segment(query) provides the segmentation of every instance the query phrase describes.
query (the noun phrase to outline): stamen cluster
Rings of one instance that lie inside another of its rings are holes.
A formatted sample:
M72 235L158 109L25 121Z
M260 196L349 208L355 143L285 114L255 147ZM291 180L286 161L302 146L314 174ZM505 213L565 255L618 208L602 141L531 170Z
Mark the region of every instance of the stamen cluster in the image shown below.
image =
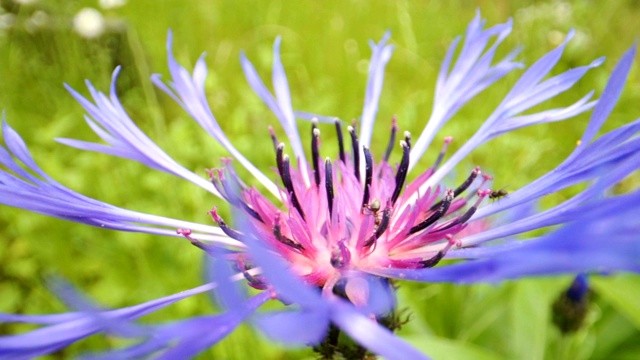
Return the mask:
M442 150L433 166L405 187L411 148L411 136L407 131L400 143L403 155L394 170L388 163L395 142L398 128L394 117L388 146L380 162L375 163L370 148L360 145L354 127L348 127L352 150L350 157L346 154L341 122L335 121L340 158L333 161L327 157L323 162L320 157L320 132L317 121L312 121L311 154L311 168L296 168L291 165L291 159L284 153L285 145L277 140L275 133L270 129L276 155L277 172L281 180L280 196L287 208L282 211L254 188L245 186L227 161L222 169L209 170L210 180L221 195L237 210L247 215L247 224L242 232L229 227L214 208L210 213L213 219L229 237L241 241L248 235L265 242L289 262L292 269L308 283L330 291L341 279L350 277L354 270L366 271L376 268L426 268L435 266L452 246L461 246L454 236L464 229L481 202L492 191L481 187L490 179L487 175L467 198L458 197L469 189L481 173L479 167L475 168L464 182L455 189L429 189L423 194L419 189L438 167L452 138L446 138ZM238 255L238 268L245 273L250 269L244 255ZM252 275L245 275L251 285L258 288L264 288L264 282ZM465 206L475 195L477 200L465 210ZM203 244L191 239L194 244L203 248Z

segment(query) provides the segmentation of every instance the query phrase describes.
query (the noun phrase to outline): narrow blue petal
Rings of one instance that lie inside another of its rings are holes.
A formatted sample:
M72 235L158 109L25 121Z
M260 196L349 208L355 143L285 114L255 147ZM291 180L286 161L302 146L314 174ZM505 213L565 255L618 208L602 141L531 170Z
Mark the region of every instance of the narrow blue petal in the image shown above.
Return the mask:
M242 311L229 312L219 316L196 319L196 323L189 321L181 326L173 327L171 332L174 338L179 338L178 344L169 349L157 358L170 360L175 359L184 359L191 358L200 352L210 347L225 337L245 320L249 316L255 312L260 306L270 299L270 294L267 292L263 292L246 301L243 305Z
M595 106L597 102L595 101L588 102L593 95L592 91L574 104L564 108L559 108L540 112L528 115L517 116L501 122L492 129L490 137L492 138L504 133L535 124L539 124L564 120L575 116L589 110Z
M599 154L601 151L615 147L622 143L640 131L640 118L628 124L626 124L601 136L584 149L580 157L586 157L592 154L595 155Z
M306 168L306 159L305 155L295 121L293 110L290 104L288 84L284 70L280 60L279 45L279 40L275 40L274 49L273 79L277 100L265 86L251 62L246 57L244 53L241 54L241 64L246 78L253 90L264 102L279 120L286 134L301 168ZM306 171L302 173L306 183L309 183L308 175ZM276 196L279 196L276 190Z
M64 138L55 138L56 141L65 145L79 149L88 151L92 151L132 160L140 162L144 162L145 158L131 152L127 150L102 144L88 142L80 140ZM156 164L149 163L148 166L156 170L162 171L164 169L159 168Z
M322 311L304 310L299 311L293 310L288 311L281 311L261 314L254 319L254 322L266 336L275 341L285 344L295 346L311 346L319 343L327 336L329 325L329 318L326 312Z
M568 41L573 37L574 31L571 31L566 37L562 44L541 58L528 69L520 78L506 97L505 102L519 95L528 93L528 91L539 83L550 71L558 62L565 48Z
M160 331L156 331L151 338L144 342L125 349L114 350L103 354L96 354L84 355L78 358L84 360L100 360L123 359L134 359L141 358L165 349L170 339L169 337Z
M98 227L129 231L134 231L173 236L178 236L175 232L175 228L186 228L216 236L224 243L228 243L228 239L219 228L141 213L123 209L86 197L67 188L50 177L38 167L20 136L4 121L2 126L5 142L11 153L4 148L0 147L0 162L8 168L4 170L0 168L0 204L21 208L46 215ZM29 171L22 168L16 160L24 164ZM140 224L152 225L147 229ZM15 174L8 173L7 169L11 170ZM234 239L231 243L240 244ZM33 172L41 177L34 176Z
M228 260L224 259L224 253L222 249L218 248L213 248L208 255L205 256L205 265L204 269L206 282L214 282L218 284L216 291L211 293L215 300L222 310L231 312L240 311L244 302L248 297L244 288L244 284L230 280L234 274L231 270L231 265Z
M607 134L581 150L575 150L573 154L581 154L577 156L571 156L555 169L522 188L510 193L508 197L481 208L477 211L472 219L477 220L518 205L533 201L540 197L582 182L607 175L603 169L615 167L635 157L640 148L640 138L628 139L640 130L640 123L637 121L622 128L617 129Z
M140 130L130 118L120 103L115 90L115 86L120 68L118 67L113 72L109 98L98 91L87 80L87 86L93 98L94 104L66 84L64 85L71 94L84 108L88 114L87 122L97 135L109 144L107 145L96 144L92 147L89 143L64 140L60 141L67 145L86 150L100 152L137 161L153 169L169 173L180 177L197 185L214 194L218 195L216 190L210 182L181 166L160 148Z
M277 196L279 195L276 185L235 148L229 139L224 133L218 123L207 101L204 86L207 73L204 55L199 58L192 75L174 59L172 48L172 36L170 31L167 42L168 62L172 81L168 86L163 84L159 75L151 76L154 83L180 104L187 113L212 137L229 152L229 154L243 166L273 194ZM204 181L210 186L210 182ZM214 194L218 195L216 190Z
M601 61L597 60L586 66L570 70L545 81L541 82L556 64L563 52L567 42L572 36L572 31L560 46L541 58L524 73L506 97L483 124L477 132L432 175L425 183L420 186L419 191L423 192L434 186L473 150L486 141L498 135L495 131L500 130L499 126L503 121L507 121L522 112L568 89L591 68L599 65ZM534 122L543 122L543 118L528 118ZM584 111L589 107L580 107Z
M474 245L485 242L504 237L527 232L533 230L564 223L572 220L579 216L586 204L605 190L619 182L633 172L640 168L640 157L636 156L630 156L619 162L616 166L603 167L596 171L604 175L598 181L576 196L548 210L526 217L517 220L502 226L493 227L490 229L461 239L462 243L466 246Z
M512 28L511 20L504 24L500 24L485 30L483 29L484 21L480 19L479 15L468 25L464 43L453 68L449 71L450 65L458 43L460 39L456 39L449 49L441 67L436 87L436 93L432 113L426 126L412 147L409 170L413 169L430 144L437 132L465 103L513 70L522 67L521 64L513 61L519 50L513 51L495 65L491 66L497 48L510 33ZM490 40L495 37L495 43L485 51Z
M44 328L38 329L24 334L8 336L0 336L0 355L32 357L49 353L101 331L105 330L106 324L98 320L95 313L74 314L66 316L58 316L59 322ZM107 320L124 322L133 320L158 310L183 299L215 288L215 284L207 284L180 293L154 300L138 305L120 309L100 312L100 317Z
M93 354L82 358L95 360L102 359L125 359L147 357L154 354L156 359L176 359L191 358L200 352L211 347L228 335L259 307L271 298L268 293L261 293L240 304L237 311L232 311L221 315L209 316L203 316L164 325L151 326L147 327L148 338L135 345L101 354Z
M516 93L511 92L507 97L501 106L509 115L519 114L547 100L552 98L569 89L590 70L601 65L605 58L601 58L593 61L588 65L571 69L565 72L537 84L532 84L531 88L528 88L526 92Z
M640 143L628 139L640 130L639 120L612 131L591 142L594 135L599 129L605 119L609 115L619 96L624 84L635 54L635 45L625 53L625 54L618 64L606 87L602 97L598 102L582 140L571 155L555 169L515 192L511 193L509 197L478 210L472 219L480 219L517 205L532 201L539 197L592 178L599 174L597 170L612 165L640 150Z
M540 238L528 241L520 247L502 252L493 257L446 266L422 270L399 270L379 271L380 275L418 281L467 283L484 282L495 282L507 279L514 279L526 276L534 276L595 271L625 271L640 272L640 242L638 238L640 231L640 190L630 194L605 199L583 206L580 217L559 230Z
M285 116L289 126L296 129L291 99L288 82L280 56L281 37L279 35L275 41L273 47L273 58L272 81L278 104L279 107Z
M446 85L450 67L451 63L458 45L462 37L458 36L452 42L448 49L442 64L441 65L436 85L436 97L443 93Z
M188 359L192 358L201 352L207 349L225 337L235 329L245 318L233 313L229 313L224 315L213 317L206 317L187 320L178 326L172 326L172 332L173 338L179 338L178 343L155 358L159 360L164 359L170 360L177 359Z
M635 56L636 48L635 43L623 56L616 66L594 111L590 122L580 142L585 146L591 141L598 131L613 109L622 91Z
M384 81L384 73L386 65L390 59L393 51L393 46L386 44L390 38L391 34L388 30L378 44L371 43L372 53L368 71L368 77L365 95L365 102L363 107L361 119L360 143L364 146L369 146L373 132L373 128Z
M83 316L85 314L79 313L75 313L70 313L61 314L41 315L30 315L8 314L0 313L0 323L18 323L41 324L45 325L48 324L54 324L78 319L78 318Z

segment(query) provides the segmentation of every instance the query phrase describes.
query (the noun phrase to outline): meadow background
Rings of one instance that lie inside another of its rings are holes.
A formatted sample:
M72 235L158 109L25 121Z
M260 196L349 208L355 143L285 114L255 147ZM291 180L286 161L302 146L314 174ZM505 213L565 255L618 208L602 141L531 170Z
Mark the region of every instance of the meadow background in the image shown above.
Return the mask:
M265 79L270 79L272 44L277 35L283 36L282 59L289 78L294 108L349 119L359 116L362 107L369 53L368 39L378 40L390 29L395 50L387 69L372 152L380 157L387 142L389 120L396 113L401 128L418 136L429 115L437 72L449 43L466 28L478 8L491 26L513 17L515 30L500 48L503 55L517 45L525 45L520 60L529 65L558 44L569 28L578 31L554 73L606 56L606 64L594 70L565 95L543 105L546 109L570 104L592 89L600 94L615 63L640 34L640 1L615 1L295 1L219 1L137 0L106 10L96 1L2 1L0 17L0 104L9 123L23 136L40 166L60 182L81 193L124 208L210 224L206 211L222 201L186 182L126 160L80 151L54 142L56 136L96 140L83 120L83 111L62 86L64 82L86 95L85 79L107 92L113 68L123 65L117 87L121 101L137 124L177 161L204 177L204 168L215 167L226 153L169 98L148 81L152 72L167 76L166 41L168 28L174 32L174 52L179 62L190 69L202 52L207 52L209 102L222 128L244 154L266 172L275 163L267 126L278 121L251 91L240 69L239 54L243 49ZM551 303L570 283L571 277L533 279L489 285L467 286L402 283L399 293L400 308L408 307L412 319L399 333L436 359L632 359L640 358L640 282L637 276L618 275L593 279L593 301L584 329L564 337L550 322ZM185 240L103 230L53 219L4 206L0 210L0 312L33 314L65 311L64 305L48 290L45 280L52 275L63 277L105 307L129 306L196 286L202 282L202 253ZM513 191L550 170L569 154L587 124L588 114L564 122L535 126L498 138L475 151L447 181L455 185L476 164L496 177L496 186ZM311 350L281 348L245 325L215 347L199 356L203 359L283 359L316 358ZM455 136L450 153L465 142L502 98L521 72L517 71L469 103L439 134ZM639 117L640 70L636 60L621 100L602 131L614 128ZM206 295L188 299L144 319L150 323L215 312ZM108 28L100 37L86 39L73 30L73 17L85 6L100 10ZM122 345L121 341L100 335L55 354L49 358L69 358L83 352ZM545 199L541 206L549 206L576 193L577 187ZM632 176L614 190L622 192L637 188L640 178ZM434 160L441 145L437 142L423 161L426 167ZM0 334L16 333L29 327L0 325ZM323 151L332 146L333 133L323 132ZM307 124L301 123L302 136L308 136Z

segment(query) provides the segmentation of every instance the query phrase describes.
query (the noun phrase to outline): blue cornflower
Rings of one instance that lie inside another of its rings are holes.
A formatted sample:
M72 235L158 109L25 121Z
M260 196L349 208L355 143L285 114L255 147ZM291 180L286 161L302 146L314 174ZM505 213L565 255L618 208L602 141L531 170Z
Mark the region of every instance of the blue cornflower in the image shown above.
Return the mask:
M87 83L92 100L68 88L88 113L86 121L107 145L60 138L60 143L130 159L194 183L233 206L237 227L229 227L215 208L209 211L217 227L126 210L77 194L49 177L35 163L20 136L3 121L4 146L0 151L0 203L56 217L110 229L184 237L210 257L212 282L184 292L123 309L100 310L63 285L58 293L80 310L74 313L38 316L0 315L0 320L48 325L26 334L0 337L0 357L31 357L52 352L99 331L142 338L139 344L109 353L105 357L135 357L162 351L160 358L185 358L212 346L247 318L271 337L284 343L314 345L319 352L350 350L339 346L337 334L344 332L368 350L391 359L421 358L425 356L393 335L395 300L391 279L474 283L549 274L607 270L640 271L640 246L637 241L640 192L602 199L600 194L640 167L639 119L594 139L619 97L636 51L632 47L618 64L600 100L591 102L592 92L568 107L522 114L537 105L571 88L587 71L602 64L602 58L546 79L573 35L528 68L480 128L460 149L444 161L451 138L447 138L434 165L407 181L410 172L432 142L438 130L469 100L512 71L525 66L515 61L517 50L494 62L496 49L511 31L511 21L485 29L479 14L468 26L465 39L454 63L460 39L451 45L440 70L431 118L415 142L409 132L399 136L396 120L392 123L389 144L380 160L375 161L370 146L385 67L393 50L387 33L379 43L370 43L373 50L364 104L359 124L347 127L347 142L339 119L294 111L279 52L280 38L274 43L273 95L244 55L240 61L250 85L280 121L294 156L293 164L272 130L278 184L248 161L224 134L207 103L204 88L206 64L200 57L192 74L173 59L170 34L168 43L170 82L154 76L153 81L187 111L228 153L282 203L278 205L239 178L228 160L223 168L208 170L209 182L179 165L134 125L115 94L116 68L109 96ZM552 172L492 203L487 200L506 194L488 187L492 178L476 166L459 186L447 189L440 181L475 148L501 134L530 125L567 119L594 108L593 114L584 135L572 154ZM226 313L189 319L167 325L136 326L131 321L184 298L203 292L213 292ZM560 205L539 213L516 212L546 195L585 181L591 186ZM320 159L320 122L332 122L338 134L339 159ZM295 117L312 119L311 157L306 158ZM526 241L513 240L514 235L557 224L567 224L553 233ZM285 303L287 309L275 312L256 312L261 305L274 299ZM487 218L509 210L516 211L515 220L496 225ZM395 168L388 160L398 136L402 158ZM238 284L241 279L260 292L249 297ZM474 259L436 267L444 259Z

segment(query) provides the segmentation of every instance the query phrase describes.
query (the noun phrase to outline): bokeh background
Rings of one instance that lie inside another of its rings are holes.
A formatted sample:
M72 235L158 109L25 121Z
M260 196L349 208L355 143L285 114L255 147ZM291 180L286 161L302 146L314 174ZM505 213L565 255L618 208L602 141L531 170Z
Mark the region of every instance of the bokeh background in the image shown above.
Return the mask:
M396 114L401 128L419 134L430 112L436 75L449 43L466 28L478 8L491 26L513 17L515 30L500 48L503 55L517 45L525 46L520 59L528 65L560 43L569 28L578 31L554 73L606 56L606 64L592 71L569 92L542 106L546 108L568 105L593 88L600 94L616 61L640 34L640 1L373 1L355 0L303 1L248 1L114 0L88 1L2 0L0 14L0 104L9 123L21 133L41 167L60 182L81 193L124 208L210 224L206 211L222 202L196 187L133 162L69 148L54 141L57 136L96 140L83 120L83 111L62 86L64 82L86 95L85 78L106 92L114 67L122 64L117 93L131 116L142 129L175 159L204 177L204 169L218 166L225 152L167 97L148 81L152 72L167 75L166 42L168 29L173 29L175 57L189 69L204 51L210 72L206 85L213 112L238 149L265 171L275 163L267 126L278 122L250 89L239 66L239 53L244 50L264 78L269 80L273 41L279 34L283 37L282 59L289 78L294 108L349 119L361 114L370 51L367 40L379 40L386 30L391 30L395 52L387 68L373 150L379 156L384 151L390 118ZM470 286L401 283L399 294L400 309L407 307L412 319L399 333L436 359L640 359L640 281L633 275L594 278L592 304L584 327L574 334L562 335L550 322L551 303L570 283L571 277L532 279L497 284ZM202 282L202 253L184 240L102 230L53 219L4 206L0 210L0 311L29 314L61 312L66 308L46 286L48 276L62 276L105 307L120 307L135 304L196 286ZM553 168L571 151L586 125L588 114L563 122L532 127L503 136L478 149L446 180L455 185L476 164L496 177L496 187L506 186L511 192ZM244 326L217 346L199 356L203 359L292 359L317 357L308 349L285 349ZM439 134L454 136L453 150L463 144L504 96L520 72L515 72L468 104ZM603 129L611 129L639 117L640 71L636 63L618 106ZM215 312L206 295L181 302L144 320L150 323ZM70 358L84 352L121 345L122 341L100 335L54 354L49 358ZM579 186L542 200L541 207L547 207L577 193ZM631 177L614 190L621 193L638 187L639 177ZM0 325L0 333L7 334L27 330L28 326ZM423 160L426 167L434 160L439 149L439 142ZM333 143L331 131L323 132L323 151Z

